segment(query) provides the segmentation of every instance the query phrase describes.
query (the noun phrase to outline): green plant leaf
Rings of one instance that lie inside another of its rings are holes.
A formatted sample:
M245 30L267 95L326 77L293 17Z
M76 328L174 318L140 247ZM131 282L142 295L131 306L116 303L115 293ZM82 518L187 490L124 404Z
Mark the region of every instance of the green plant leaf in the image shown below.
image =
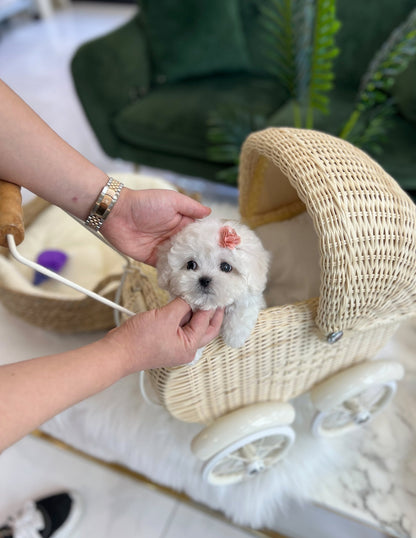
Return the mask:
M316 7L311 61L309 90L307 108L307 120L306 127L313 128L313 111L316 109L325 114L329 114L329 99L327 95L333 87L334 74L333 73L333 62L339 53L339 49L335 46L335 36L340 27L340 22L336 19L335 6L335 0L316 0Z
M410 61L416 53L416 9L414 9L404 23L395 29L381 48L375 55L362 79L359 90L358 103L367 96L367 102L371 102L371 93L374 87L386 93L385 100L388 98L389 91L394 83L395 78L408 67Z
M340 137L350 140L354 137L353 129L361 115L375 107L385 103L394 104L390 99L390 92L398 75L405 70L416 53L416 9L414 9L403 24L397 27L392 33L384 44L375 55L362 79L357 97L355 109L341 131Z
M251 132L262 129L266 127L266 117L241 108L222 107L210 115L207 122L207 157L216 162L221 162L232 165L221 170L217 175L217 179L222 182L230 184L235 184L238 173L238 167L241 148L244 141Z
M238 165L236 165L222 170L217 173L217 179L222 182L228 184L234 185L236 183L238 176L239 169Z
M268 60L270 73L277 77L288 92L291 98L298 105L305 102L308 91L310 77L311 51L316 0L263 0L259 4L261 15L262 37L262 48L265 56Z
M262 129L266 126L266 118L258 114L254 114L249 110L241 108L221 107L209 116L207 123L207 157L211 160L231 164L238 164L241 147L244 141L251 132Z
M295 47L293 21L292 0L265 0L258 4L261 16L260 22L262 29L262 41L261 45L265 55L268 60L268 68L271 74L277 77L291 96L294 96L296 89L296 62L295 58L296 52Z
M350 137L349 141L353 144L376 156L382 153L382 145L386 142L389 129L391 129L392 119L396 112L396 108L392 98L377 107L375 107L368 111L362 116L357 128Z

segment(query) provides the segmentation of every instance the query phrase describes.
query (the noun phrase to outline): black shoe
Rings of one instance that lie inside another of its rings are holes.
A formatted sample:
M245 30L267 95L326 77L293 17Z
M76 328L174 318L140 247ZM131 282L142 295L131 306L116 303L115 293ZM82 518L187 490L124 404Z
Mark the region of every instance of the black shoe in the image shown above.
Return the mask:
M9 517L5 525L0 528L0 538L24 538L28 537L33 538L66 538L71 536L72 531L78 520L81 512L79 495L73 491L56 494L33 501L27 501L21 510L15 515Z

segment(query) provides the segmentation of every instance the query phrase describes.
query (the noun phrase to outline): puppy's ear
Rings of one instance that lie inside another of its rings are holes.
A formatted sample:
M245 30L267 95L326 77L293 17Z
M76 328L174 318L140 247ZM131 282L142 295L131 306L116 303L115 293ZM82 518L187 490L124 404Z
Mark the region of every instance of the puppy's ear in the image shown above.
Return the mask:
M158 247L156 267L157 271L158 283L161 288L166 289L168 288L170 279L170 275L171 273L168 261L168 256L171 246L171 240L166 240Z
M253 251L250 256L246 268L246 277L250 293L260 294L264 291L267 281L267 276L271 257L269 253L262 247L255 252Z

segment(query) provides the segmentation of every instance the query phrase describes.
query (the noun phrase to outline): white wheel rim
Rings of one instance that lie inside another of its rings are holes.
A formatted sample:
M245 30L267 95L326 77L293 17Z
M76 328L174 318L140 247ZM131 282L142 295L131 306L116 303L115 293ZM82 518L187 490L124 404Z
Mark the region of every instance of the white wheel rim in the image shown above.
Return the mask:
M203 478L212 485L230 485L255 476L273 466L286 455L294 441L296 435L290 426L279 426L251 434L236 441L214 456L206 463L203 469Z
M325 411L318 411L314 418L312 425L312 430L315 436L332 436L341 435L352 429L362 426L367 423L387 405L395 394L396 388L396 382L392 381L384 383L370 386L365 389L360 391L355 395L329 410Z

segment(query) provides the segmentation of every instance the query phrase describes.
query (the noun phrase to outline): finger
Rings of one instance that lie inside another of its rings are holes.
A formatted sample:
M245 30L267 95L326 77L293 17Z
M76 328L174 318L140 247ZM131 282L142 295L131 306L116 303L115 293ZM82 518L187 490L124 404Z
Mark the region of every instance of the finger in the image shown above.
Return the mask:
M225 308L217 308L214 313L214 316L212 317L210 325L214 328L216 329L221 327L224 318Z
M181 298L177 297L169 303L162 308L167 314L169 318L176 321L180 325L186 322L186 318L190 319L192 315L192 310L190 306Z
M200 341L207 330L209 326L212 316L212 311L201 311L201 310L193 313L192 317L187 325L183 326L182 329L184 333L193 346L200 346Z
M177 204L176 208L178 212L182 214L184 217L188 217L192 219L196 219L203 218L207 216L211 213L211 209L209 207L205 206L193 199L185 195L178 193Z
M180 327L182 327L189 323L192 317L192 312L191 310L186 314L185 315L180 322Z
M216 311L198 311L194 313L190 321L183 329L189 338L191 338L197 347L202 347L211 341L219 332L223 318L223 310L220 309Z
M224 315L224 309L217 309L211 319L207 329L205 333L202 337L199 345L202 347L208 344L213 339L218 336L223 321Z

